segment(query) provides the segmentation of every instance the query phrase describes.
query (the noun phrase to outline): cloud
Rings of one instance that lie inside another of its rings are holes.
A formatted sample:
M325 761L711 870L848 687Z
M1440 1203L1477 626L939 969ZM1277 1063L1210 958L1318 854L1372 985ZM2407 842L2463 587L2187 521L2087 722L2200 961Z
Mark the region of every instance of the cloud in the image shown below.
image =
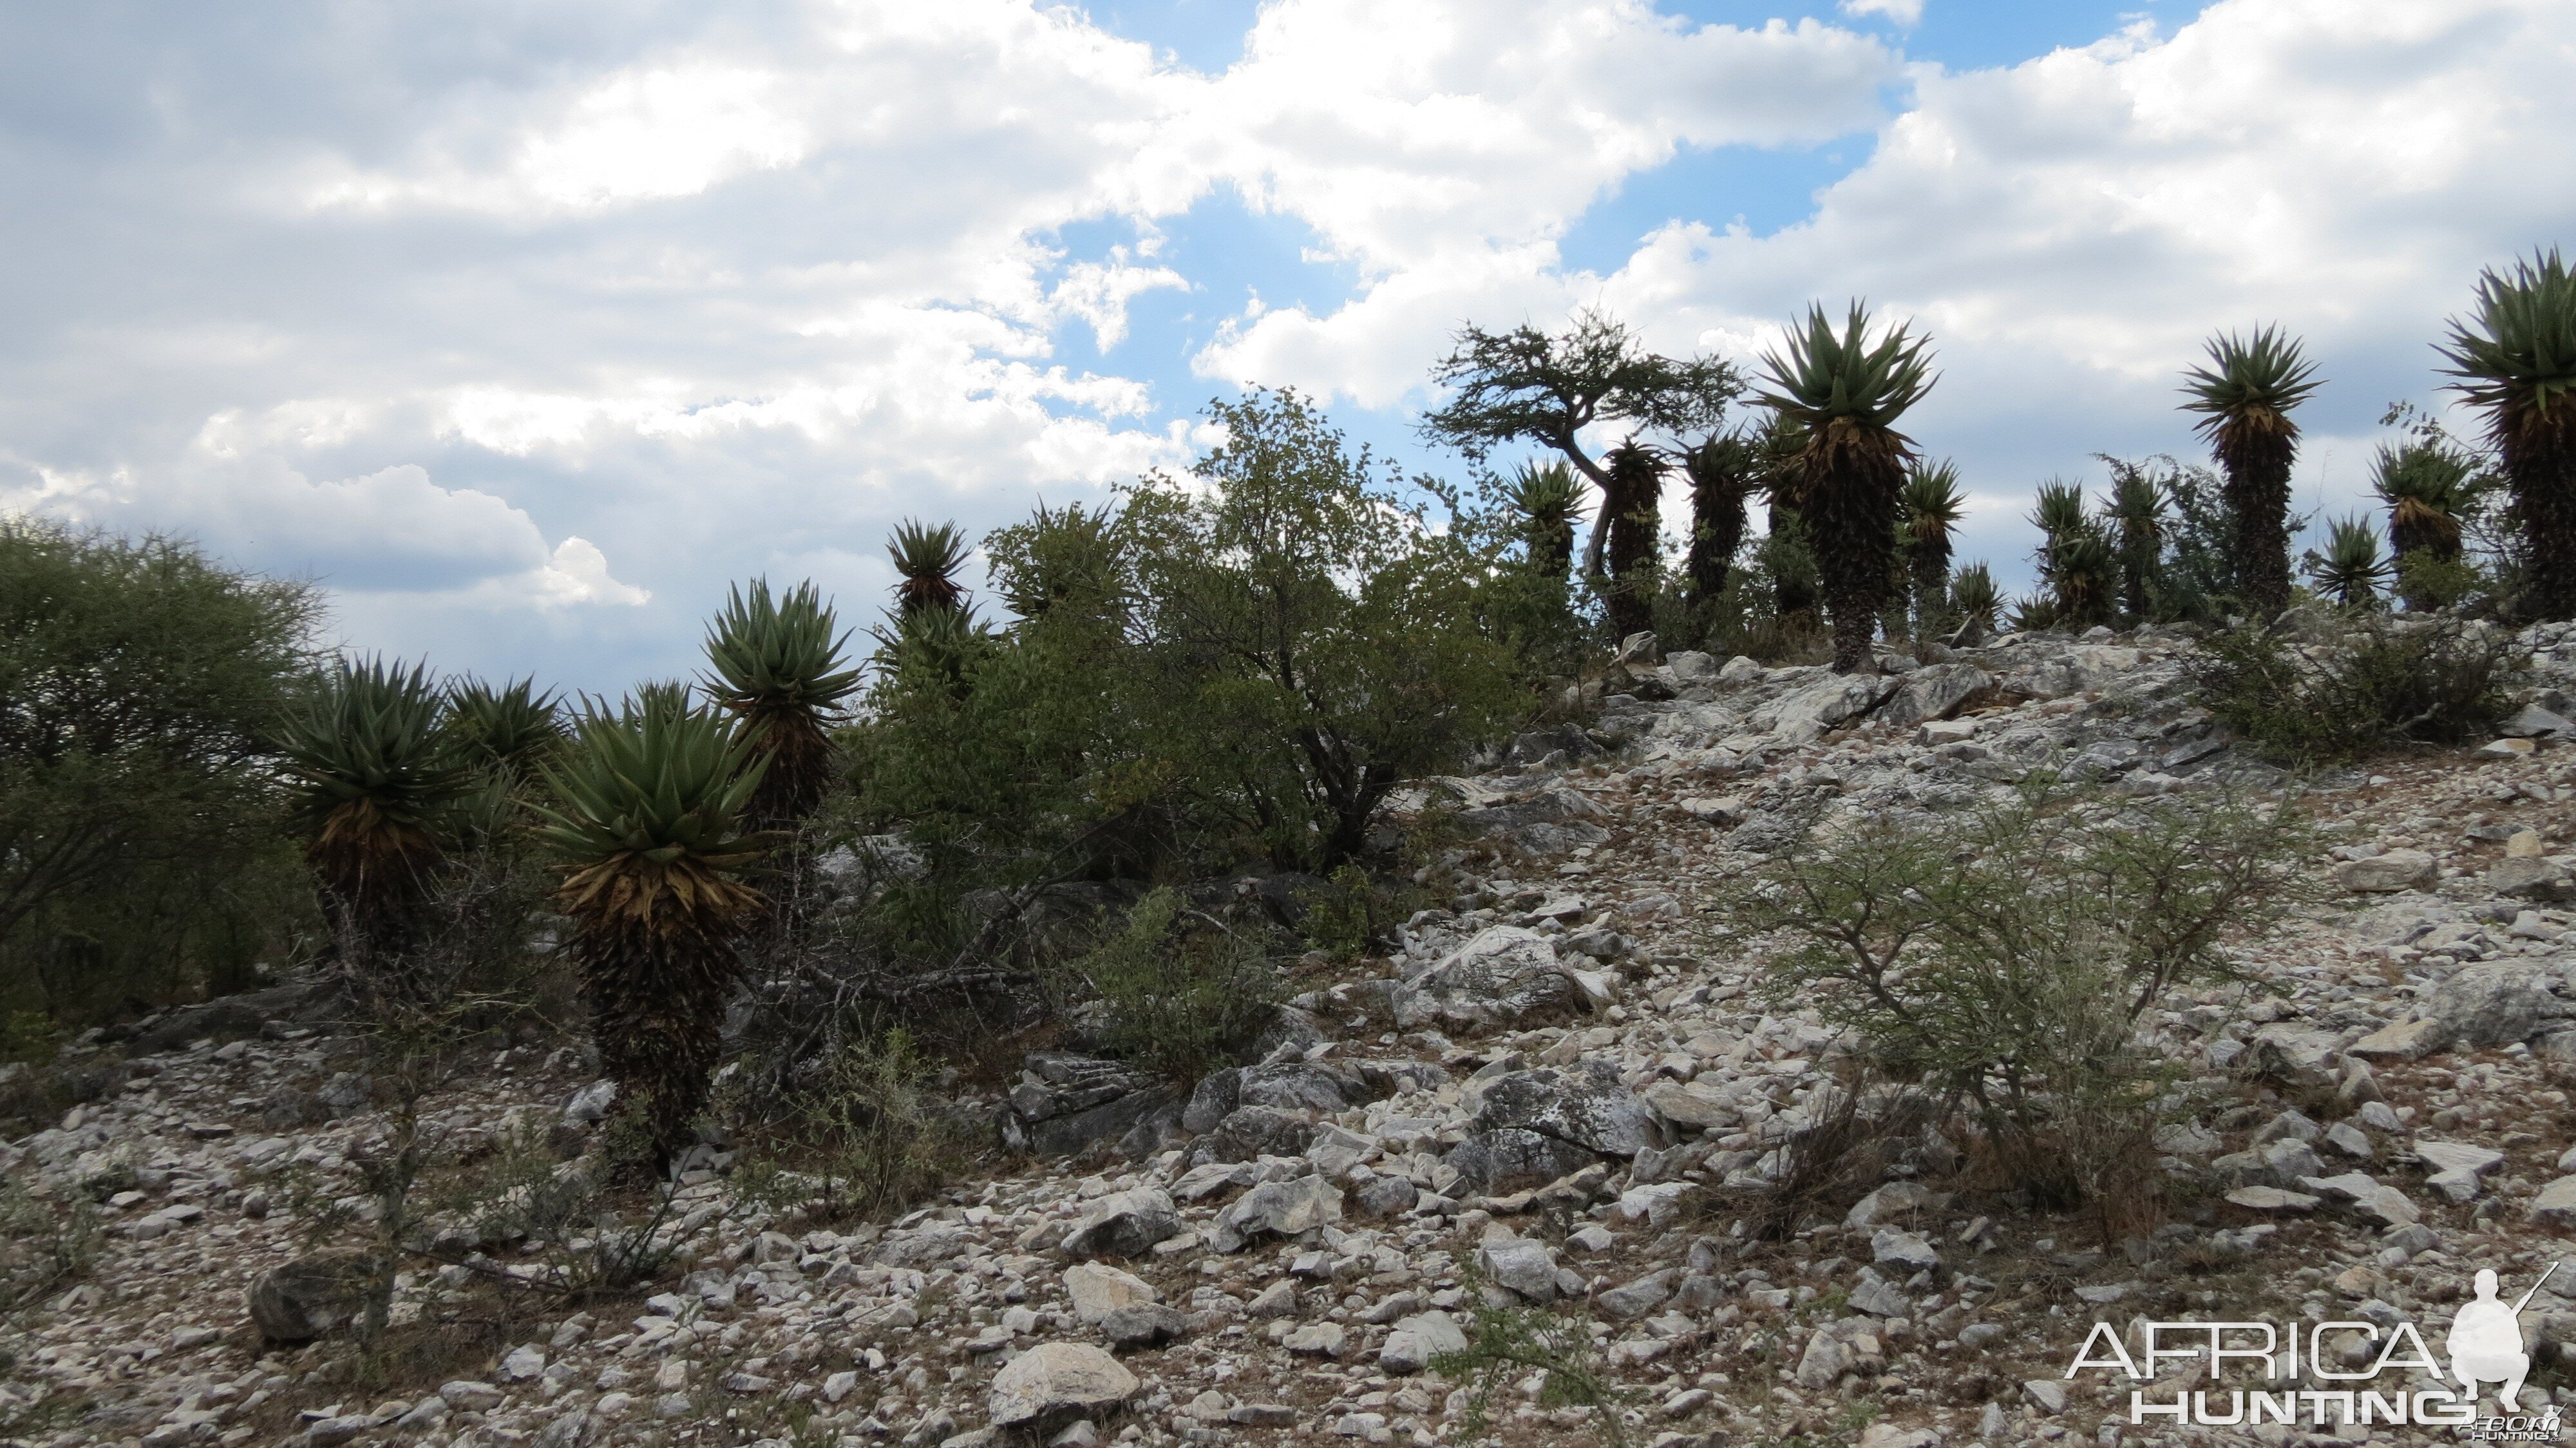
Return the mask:
M1878 15L1901 27L1909 27L1919 22L1924 8L1924 0L1840 0L1839 7L1844 14L1855 16Z

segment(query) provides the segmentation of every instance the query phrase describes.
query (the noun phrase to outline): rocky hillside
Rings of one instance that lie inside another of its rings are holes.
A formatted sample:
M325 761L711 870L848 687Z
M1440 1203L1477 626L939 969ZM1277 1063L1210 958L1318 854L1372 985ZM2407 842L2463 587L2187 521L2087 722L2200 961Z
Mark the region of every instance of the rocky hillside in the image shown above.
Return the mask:
M1401 803L1451 799L1479 846L1457 856L1456 899L1413 916L1392 955L1300 998L1261 1064L1219 1073L1186 1097L1104 1061L1036 1055L1006 1098L978 1106L1018 1163L889 1224L835 1229L745 1198L712 1156L685 1180L660 1231L679 1256L663 1281L562 1314L535 1313L404 1337L403 1315L489 1297L476 1272L509 1272L510 1244L422 1272L395 1323L408 1365L392 1376L356 1373L327 1291L290 1267L308 1250L290 1184L335 1180L388 1128L336 1040L238 1003L154 1021L137 1039L69 1052L95 1098L0 1152L0 1171L100 1195L109 1234L75 1284L50 1292L6 1336L0 1442L190 1444L1468 1442L1472 1394L1428 1367L1506 1308L1565 1340L1618 1394L1608 1422L1542 1392L1543 1374L1513 1367L1485 1433L1514 1446L1624 1437L1634 1443L2453 1441L2450 1429L2129 1424L2129 1382L2065 1370L2094 1323L2190 1319L2343 1324L2323 1338L2337 1362L2371 1361L2356 1324L2418 1323L2439 1346L2474 1273L2491 1268L2519 1296L2576 1224L2576 920L2562 909L2576 830L2576 759L2546 691L2509 736L2327 779L2308 798L2332 842L2317 902L2257 949L2271 993L2169 996L2151 1019L2158 1041L2214 1105L2156 1140L2175 1192L2163 1224L2104 1243L2089 1218L1896 1175L1793 1232L1765 1239L1756 1216L1785 1164L1781 1144L1817 1124L1843 1046L1810 1012L1763 1008L1754 989L1777 942L1746 937L1717 904L1801 812L1955 806L2042 768L2138 795L2280 781L2239 757L2188 699L2179 637L2022 638L1865 680L1697 655L1632 660L1591 729L1525 736L1488 773L1429 783ZM541 1040L504 1051L426 1104L452 1142L517 1126L578 1142L601 1107L576 1046ZM2576 1340L2576 1270L2541 1286L2521 1321L2537 1359L2525 1408L2575 1395L2554 1344ZM2545 689L2562 670L2557 632L2534 634Z

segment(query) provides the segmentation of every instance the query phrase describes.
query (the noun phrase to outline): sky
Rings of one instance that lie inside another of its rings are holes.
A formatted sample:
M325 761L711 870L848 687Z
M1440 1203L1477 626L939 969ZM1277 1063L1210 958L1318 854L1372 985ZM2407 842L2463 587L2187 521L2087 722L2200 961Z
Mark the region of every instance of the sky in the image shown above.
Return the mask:
M2030 491L2051 476L2103 481L2096 453L2202 455L2174 389L2213 332L2276 322L2305 340L2328 383L2306 407L2296 508L2324 519L2358 509L2390 402L2442 403L2433 344L2484 268L2576 239L2576 8L2558 0L1843 0L1800 6L1713 0L1107 0L1086 8L981 0L751 0L728 6L535 0L170 7L103 2L0 13L0 509L195 539L235 564L321 583L349 646L592 691L692 670L705 620L735 580L814 578L862 625L887 601L886 534L903 518L954 519L973 535L1194 456L1208 399L1293 385L1406 469L1465 472L1415 434L1431 368L1461 324L1551 326L1599 306L1663 351L1754 361L1807 305L1857 298L1931 336L1941 379L1904 426L1926 454L1956 460L1972 496L1958 554L2027 583Z

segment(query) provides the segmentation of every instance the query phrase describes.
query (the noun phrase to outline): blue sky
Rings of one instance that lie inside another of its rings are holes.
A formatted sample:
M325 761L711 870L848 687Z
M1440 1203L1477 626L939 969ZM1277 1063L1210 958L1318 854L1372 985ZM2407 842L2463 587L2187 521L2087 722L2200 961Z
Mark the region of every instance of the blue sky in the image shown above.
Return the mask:
M1044 9L1021 0L776 0L712 11L469 0L435 14L351 11L311 0L242 24L216 10L140 22L108 8L25 13L0 48L0 277L0 508L191 535L245 565L319 579L350 644L599 690L690 667L702 620L736 578L813 576L863 620L890 584L881 541L907 515L988 528L1192 456L1199 404L1248 383L1297 386L1405 466L1458 471L1413 438L1428 369L1460 322L1558 324L1577 306L1603 306L1666 350L1752 358L1805 303L1861 295L1933 336L1944 378L1909 424L1925 451L1958 459L1974 495L1961 552L2027 579L2029 488L2048 475L2099 477L2092 453L2197 452L2172 387L2212 330L2277 320L2309 340L2331 382L2303 412L2302 508L2355 508L2387 402L2435 399L2429 344L2482 267L2569 238L2576 12L2549 0L2229 0L2197 5L1853 0L1801 7L1608 0L1181 0Z

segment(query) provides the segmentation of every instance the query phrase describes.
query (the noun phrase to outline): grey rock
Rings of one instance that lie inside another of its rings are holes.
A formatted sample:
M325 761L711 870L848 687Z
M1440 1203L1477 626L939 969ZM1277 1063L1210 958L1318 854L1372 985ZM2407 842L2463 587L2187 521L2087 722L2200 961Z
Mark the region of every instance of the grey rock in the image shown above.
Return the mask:
M2534 1197L2527 1211L2531 1220L2546 1225L2565 1227L2576 1226L2576 1175L2559 1177L2545 1185Z
M1775 739L1791 745L1811 743L1829 730L1869 711L1898 686L1895 678L1850 675L1828 677L1810 684L1780 702L1771 732Z
M1259 1184L1220 1212L1208 1238L1211 1248L1223 1254L1239 1251L1253 1239L1266 1236L1295 1236L1342 1219L1342 1190L1319 1176L1309 1176L1291 1180Z
M1177 1094L1154 1079L1120 1063L1064 1053L1038 1052L1026 1057L1024 1074L1000 1115L1000 1131L1006 1147L1042 1156L1065 1155L1101 1140L1124 1142L1159 1123L1177 1124L1184 1105Z
M2576 1017L2576 1002L2568 999L2570 962L2566 957L2516 957L2467 965L2435 988L2418 1012L2429 1024L2427 1035L2441 1044L2426 1049L2494 1047L2525 1041L2557 1022Z
M1082 1258L1105 1257L1132 1258L1146 1253L1153 1245L1180 1233L1181 1221L1172 1197L1159 1188L1145 1185L1098 1199L1070 1225L1061 1246L1068 1255Z
M1937 1210L1946 1203L1947 1197L1917 1183L1900 1181L1882 1185L1864 1196L1846 1215L1846 1226L1865 1228L1915 1212Z
M1189 1320L1174 1308L1158 1304L1115 1308L1104 1315L1098 1325L1114 1347L1129 1348L1156 1345L1180 1339L1188 1334Z
M1238 1107L1192 1145L1188 1159L1192 1167L1221 1163L1252 1161L1264 1156L1301 1156L1315 1135L1315 1126L1299 1114L1261 1106Z
M1376 1217L1396 1216L1413 1208L1420 1196L1419 1188L1408 1178L1392 1175L1379 1175L1360 1186L1355 1194L1356 1204L1364 1214Z
M1580 1145L1525 1129L1511 1128L1470 1135L1448 1154L1444 1163L1459 1173L1462 1184L1479 1193L1497 1195L1529 1187L1545 1185L1597 1162L1597 1154Z
M1281 1340L1281 1345L1292 1354L1323 1357L1338 1361L1345 1349L1347 1335L1343 1325L1331 1322L1309 1324L1289 1331Z
M1911 1317L1913 1310L1913 1303L1875 1272L1866 1269L1849 1293L1849 1305L1856 1311L1880 1318Z
M1381 1370L1391 1375L1405 1375L1424 1371L1434 1357L1447 1353L1465 1352L1468 1344L1462 1329L1445 1311L1432 1311L1404 1317L1397 1322L1380 1350L1379 1363Z
M1082 1263L1066 1268L1062 1278L1078 1321L1096 1326L1115 1310L1159 1304L1159 1292L1150 1284L1121 1269L1095 1263Z
M1948 663L1928 666L1911 672L1879 708L1873 718L1902 727L1910 727L1928 721L1946 718L1978 691L1989 687L1995 682L1987 672L1965 663Z
M2485 879L2486 887L2497 895L2539 901L2564 899L2569 894L2567 872L2545 857L2510 857L2500 861L2488 870Z
M1643 1149L1668 1146L1654 1111L1625 1088L1615 1063L1594 1057L1565 1068L1547 1068L1504 1075L1486 1086L1473 1120L1477 1129L1488 1132L1514 1128L1538 1132L1603 1155L1626 1158Z
M616 1097L616 1082L602 1078L579 1090L567 1101L562 1114L565 1121L580 1124L593 1124L604 1121Z
M1047 1425L1078 1416L1093 1416L1124 1403L1140 1387L1137 1378L1102 1349L1082 1343L1044 1343L1015 1358L995 1375L988 1396L988 1415L994 1426L1007 1427L1029 1424Z
M1485 929L1454 952L1397 989L1390 1004L1398 1025L1407 1031L1434 1023L1454 1029L1491 1028L1547 1015L1571 1013L1585 1008L1585 996L1578 982L1560 965L1552 941L1534 931L1518 926L1495 926Z
M1542 1304L1553 1301L1558 1293L1557 1268L1545 1244L1525 1238L1486 1242L1479 1247L1475 1256L1478 1268L1488 1282L1511 1291L1532 1302Z
M1625 1321L1644 1316L1670 1298L1675 1271L1668 1268L1651 1272L1620 1286L1603 1291L1596 1300L1596 1305L1614 1320Z
M2345 861L2337 865L2334 872L2338 883L2345 890L2360 893L2390 893L2409 890L2430 890L2438 880L2438 865L2431 855L2418 850L2400 849L2362 859Z
M1798 1386L1814 1391L1830 1388L1851 1365L1850 1349L1822 1329L1818 1329L1809 1338L1796 1367L1794 1377Z
M1880 1265L1901 1267L1907 1272L1936 1269L1940 1266L1940 1258L1937 1252L1922 1235L1883 1226L1872 1234L1871 1245L1873 1262Z
M2323 1133L2325 1141L2343 1154L2362 1160L2372 1159L2376 1151L2366 1133L2349 1122L2337 1122Z

